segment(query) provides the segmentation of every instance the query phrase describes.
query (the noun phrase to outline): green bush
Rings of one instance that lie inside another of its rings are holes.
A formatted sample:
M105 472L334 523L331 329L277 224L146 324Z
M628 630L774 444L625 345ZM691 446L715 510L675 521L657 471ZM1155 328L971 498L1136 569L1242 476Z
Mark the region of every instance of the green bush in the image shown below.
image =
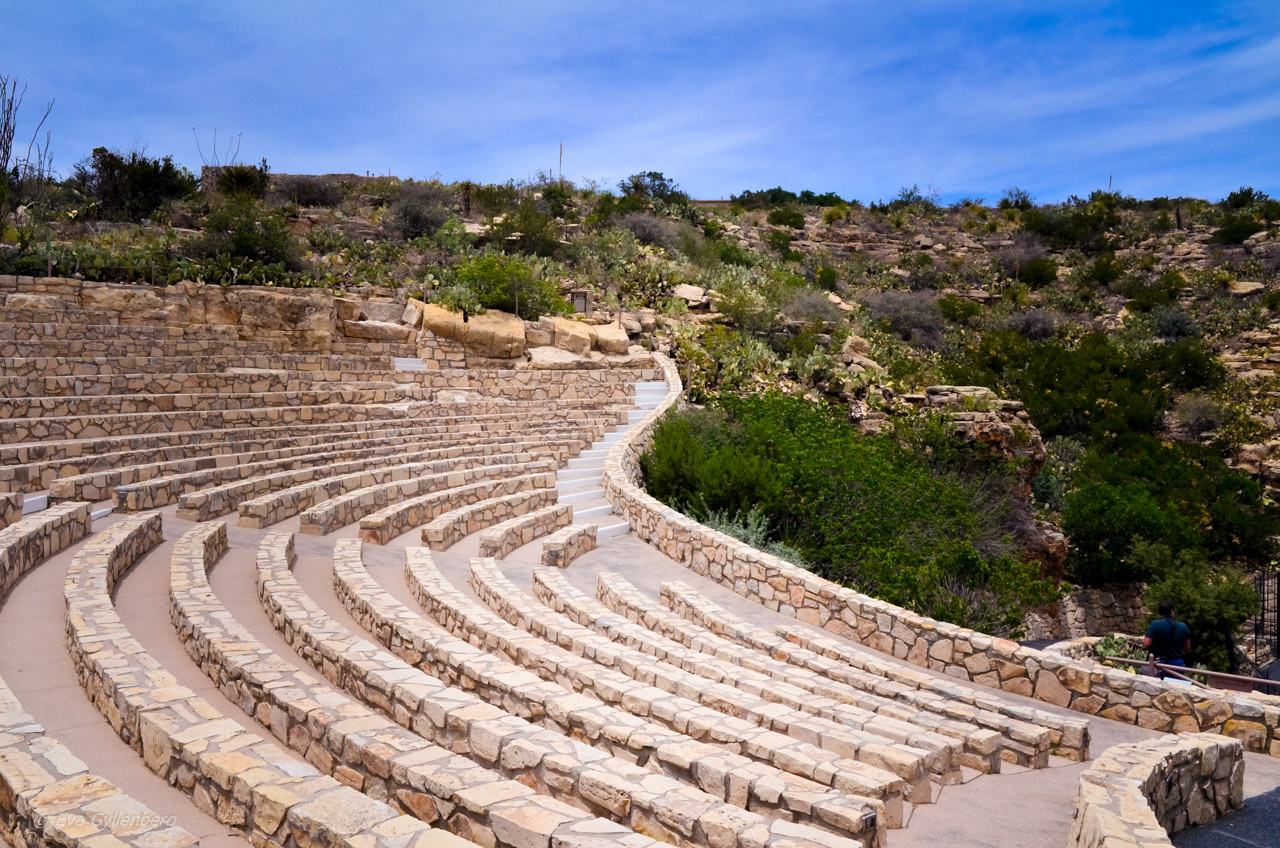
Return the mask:
M409 195L400 198L392 209L392 218L395 228L402 237L407 240L433 236L451 217L449 211L442 205L425 198Z
M236 164L225 166L216 174L215 187L218 193L224 196L259 199L265 195L270 184L269 168L265 158L259 166Z
M1226 213L1219 219L1218 226L1211 241L1218 244L1233 245L1242 243L1251 236L1266 229L1266 225L1249 212Z
M548 213L540 209L538 203L531 198L526 198L499 223L495 223L490 229L490 239L506 251L550 257L561 251L560 229L554 218Z
M1108 250L1113 240L1112 229L1120 224L1119 210L1125 200L1117 193L1094 191L1086 201L1073 196L1067 203L1059 207L1032 208L1022 212L1023 230L1043 236L1053 247L1060 249L1079 249L1091 254Z
M784 226L796 229L803 229L805 225L804 214L797 207L778 207L769 212L767 218L769 225Z
M1055 282L1057 278L1058 262L1052 257L1046 256L1029 259L1017 273L1017 279L1033 289L1037 289Z
M783 259L789 261L797 261L803 258L802 254L791 248L793 236L783 230L771 229L765 235L763 240L767 247L778 252Z
M290 270L299 270L303 265L281 214L267 210L258 202L242 195L233 195L225 198L213 207L202 225L203 234L188 246L188 255L194 258L209 258L221 255L249 260L267 265L278 264Z
M981 305L971 301L965 300L954 295L948 295L937 299L937 303L944 318L958 324L970 324L982 311Z
M126 155L103 147L94 148L90 157L77 164L69 181L71 187L95 201L89 211L90 216L110 220L143 221L173 201L190 197L196 190L196 178L185 169L174 164L171 157L150 158L135 150Z
M999 633L1014 630L1028 604L1042 603L1057 597L1049 584L1038 577L1038 567L1018 557L1007 537L1010 480L1002 469L975 472L959 461L948 465L944 423L935 420L891 436L862 437L838 409L777 394L723 398L712 409L672 412L657 426L652 447L640 460L647 488L657 498L702 517L713 513L740 515L758 511L769 519L766 540L791 546L816 572L930 616Z
M481 307L515 313L526 320L535 320L541 315L568 314L573 310L560 294L557 286L551 281L536 278L529 264L518 257L489 253L464 261L453 270L453 281L461 289L453 296L461 301L472 296Z

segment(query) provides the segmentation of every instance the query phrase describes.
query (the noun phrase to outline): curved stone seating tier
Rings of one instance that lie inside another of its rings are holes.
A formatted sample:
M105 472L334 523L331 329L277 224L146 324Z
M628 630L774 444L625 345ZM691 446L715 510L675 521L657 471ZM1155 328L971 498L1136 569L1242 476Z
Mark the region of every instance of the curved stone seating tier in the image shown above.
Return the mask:
M159 395L192 398L226 395L231 397L266 394L315 392L318 388L347 391L389 391L411 388L427 392L419 380L408 379L401 381L391 379L396 372L336 373L325 372L261 371L230 367L218 372L133 373L116 375L30 378L7 375L0 378L0 397L11 399L40 399L43 405L57 398L74 397L78 398L119 397L134 395ZM407 377L421 377L420 373L402 372Z
M107 841L145 848L184 848L195 844L195 838L95 774L24 711L5 681L0 677L0 839L22 846L96 846ZM90 534L89 504L63 504L13 524L0 531L0 600L4 599L15 582L40 561ZM118 815L103 815L107 810Z
M434 477L425 486L439 482L438 475L455 472L465 465L484 466L507 464L512 457L509 450L482 452L477 457L461 450L460 456L431 461L369 467L373 463L357 461L354 466L361 470L329 476L319 476L327 470L321 469L306 482L239 503L240 526L260 528L269 526L334 498L378 485L407 481L420 476Z
M729 747L732 751L835 788L844 787L852 794L879 798L884 791L919 804L931 802L933 783L919 758L895 757L894 765L909 776L905 778L892 769L853 759L857 751L838 753L818 747L822 737L794 738L700 704L683 694L672 694L595 663L511 625L458 591L439 574L426 548L407 548L406 575L410 590L433 618L449 631L487 651L496 652L547 680L556 682L676 732Z
M773 666L766 658L737 657L742 663L711 650L698 650L665 637L612 612L590 596L572 587L558 571L537 568L534 572L534 595L546 606L605 637L693 673L752 692L770 691L770 698L840 722L844 711L838 704L874 713L896 724L904 722L963 742L962 764L982 773L998 773L1007 742L1012 761L1041 768L1048 765L1049 732L1033 727L1017 728L1028 738L1023 742L1003 738L999 732L970 721L924 711L875 695L801 673L783 662Z
M159 514L128 517L89 542L73 560L65 585L68 643L73 662L90 699L154 772L191 795L196 806L226 825L243 831L253 844L293 848L303 845L362 845L368 848L460 848L461 840L420 820L399 814L391 807L293 760L274 744L244 730L186 687L180 686L131 636L116 614L110 596L116 580L142 555L162 541ZM216 545L216 534L207 534L198 545Z
M394 385L382 387L371 385L344 386L340 384L327 385L323 388L305 387L301 390L271 391L247 393L164 394L136 394L81 396L26 397L7 400L0 408L4 418L20 419L24 418L100 416L165 412L231 411L280 407L303 407L336 404L381 404L432 400L433 391L419 386Z
M959 783L962 743L900 721L815 698L791 698L780 684L739 688L732 684L716 682L714 668L701 675L653 658L596 633L537 603L502 575L492 560L472 559L470 585L480 599L511 625L607 668L615 669L639 683L670 693L681 695L719 712L798 739L815 740L818 747L887 769L913 783L932 781L940 785Z
M579 556L595 548L597 540L597 525L593 523L584 523L566 526L543 539L541 559L542 564L549 567L564 568Z
M64 301L56 305L46 304L41 307L0 305L0 326L9 327L20 324L73 324L103 326L119 325L121 313L116 311L81 307Z
M503 558L520 547L570 524L573 516L573 506L568 504L553 504L558 494L549 494L542 496L550 506L535 503L532 494L523 505L525 513L514 512L514 517L493 523L479 536L479 556Z
M456 438L438 437L430 448L420 451L401 448L390 451L379 450L372 456L355 463L335 463L315 468L307 468L255 477L242 481L183 495L180 499L179 517L195 520L205 520L237 509L245 502L293 487L342 475L381 467L395 461L420 461L437 464L431 466L433 470L446 470L452 466L444 463L451 459L456 464L465 458L509 455L530 448L547 446L535 440L528 442L496 436L482 442L467 434ZM554 433L560 440L547 450L558 451L559 456L571 456L584 441L575 432Z
M1158 730L1217 731L1243 740L1247 749L1280 756L1280 696L1257 694L1244 695L1185 687L1062 656L925 617L843 587L704 526L649 496L640 486L639 457L652 438L653 427L680 396L680 379L673 362L655 353L666 374L668 396L614 444L605 461L602 486L615 514L627 520L634 534L689 569L771 609L908 662L957 679L1042 700L1053 705Z
M109 340L95 338L75 340L56 338L42 338L37 340L0 340L0 358L26 358L49 357L73 358L82 357L92 358L187 357L222 356L233 357L271 355L280 351L265 342L247 342L212 340L175 341Z
M95 494L118 486L205 469L338 450L359 445L371 447L402 444L431 437L447 443L484 432L494 440L510 440L504 433L529 430L526 424L494 416L486 417L484 425L464 422L414 425L402 422L354 422L350 425L318 425L284 428L264 428L259 431L202 431L190 433L190 443L158 444L163 434L125 439L35 443L15 449L0 448L0 452L36 459L29 464L0 466L0 483L18 491L30 492L48 488L65 496L66 490L58 485L59 478L75 481L62 486L84 486ZM604 426L559 425L553 422L535 431L577 433L592 439ZM130 444L146 445L107 453L88 450ZM233 440L218 440L225 433Z
M558 459L540 459L552 453L550 448L532 448L522 453L494 457L511 461L490 465L482 461L471 464L460 462L449 472L378 484L346 493L317 504L301 513L300 531L312 535L324 535L351 524L394 503L431 494L454 493L453 503L467 503L472 500L510 495L535 489L547 489L554 485Z
M78 491L88 495L113 490L117 508L134 511L180 502L184 496L202 490L217 490L227 513L237 502L228 494L242 491L236 484L257 478L269 478L273 483L286 481L288 472L331 469L330 475L360 467L376 467L428 455L439 456L439 452L450 446L469 446L480 440L472 434L449 435L437 430L407 438L394 437L386 441L374 438L338 443L347 446L336 450L290 449L293 455L275 459L255 459L261 454L249 454L249 462L235 463L233 457L223 457L214 465L150 477L123 484L124 479L134 476L131 468L56 481L51 485L50 494L54 500ZM587 437L577 430L565 429L548 433L536 430L528 434L528 445L546 444L548 440L563 433L577 445L584 444ZM145 475L152 466L136 467L138 475ZM364 466L352 465L363 460ZM259 493L271 490L258 488Z
M0 530L21 519L24 501L23 493L18 492L0 492Z
M769 821L757 813L734 807L725 810L725 800L618 757L602 757L594 748L537 726L483 702L474 695L451 687L349 633L315 606L292 577L293 533L271 533L259 547L257 575L260 599L276 627L304 657L333 683L435 744L463 753L536 791L578 805L585 803L592 812L635 828L648 828L649 821L690 823L674 835L677 842L708 846L732 839L734 844L747 846ZM868 835L862 821L867 805L826 801L826 818L838 831L843 821L856 828L846 836ZM797 828L789 834L804 841L804 834ZM871 839L866 844L880 845L883 841Z
M0 358L0 370L10 379L28 380L65 377L98 377L137 374L223 373L231 369L295 372L300 375L322 374L409 373L393 371L393 359L387 356L349 355L335 355L318 353L270 353L261 355L209 356L199 358L152 356L91 356L69 357L41 356Z
M732 751L734 743L694 741L690 736L660 726L591 697L575 693L451 635L392 597L367 573L361 560L362 543L357 540L339 540L334 555L334 589L351 615L395 655L435 677L560 734L585 741L600 750L652 768L734 804L806 821L827 816L827 799L842 799L841 810L861 806L865 813L856 818L863 829L903 826L903 781L890 774L855 763L849 768L836 768L821 751L817 763L806 756L803 744L794 746L787 762L796 770L806 769L825 784L780 769ZM866 802L870 796L882 802L884 814L873 823L864 814L880 809ZM431 556L426 549L412 548L408 556L427 564Z
M244 426L303 425L310 423L341 423L371 419L404 421L451 416L457 413L497 412L528 413L523 402L476 401L463 403L409 401L401 403L382 403L376 404L337 402L307 406L280 406L227 410L204 410L75 416L49 416L38 418L0 419L0 441L9 444L17 442L85 438L100 436L145 434L163 431L231 428ZM593 408L584 405L567 412L566 419L608 416L611 412L604 405ZM625 423L626 412L620 408L610 416L618 423Z
M1168 735L1152 740L1115 746L1104 751L1080 777L1074 821L1067 842L1068 848L1156 848L1173 845L1168 836L1194 826L1207 824L1243 806L1244 757L1241 742L1212 734L1189 733L1180 736Z
M1033 744L1027 728L1041 727L1053 752L1075 761L1088 760L1090 735L1087 722L1017 705L958 683L942 681L899 664L853 650L834 639L810 634L797 628L779 627L779 633L795 631L796 637L823 649L816 653L742 620L680 582L664 582L660 588L661 601L669 610L642 599L616 575L607 575L598 580L598 593L617 604L674 633L687 633L686 637L713 641L727 653L731 653L733 644L747 646L798 673L807 672L860 689L871 691L947 715L973 715L973 720L1006 733L1023 745Z
M222 690L321 771L329 771L341 782L370 795L394 801L427 822L440 820L444 827L479 844L513 848L548 842L565 826L594 818L591 814L552 799L428 741L358 703L281 658L259 642L232 618L207 585L206 570L226 549L225 522L193 527L175 547L170 578L171 616L189 655Z
M483 499L467 501L436 516L422 529L421 536L423 543L433 550L445 550L469 535L515 516L518 520L531 510L538 509L558 500L558 493L553 487L556 481L554 473L538 478L541 484L535 490L526 485L515 491L479 493Z

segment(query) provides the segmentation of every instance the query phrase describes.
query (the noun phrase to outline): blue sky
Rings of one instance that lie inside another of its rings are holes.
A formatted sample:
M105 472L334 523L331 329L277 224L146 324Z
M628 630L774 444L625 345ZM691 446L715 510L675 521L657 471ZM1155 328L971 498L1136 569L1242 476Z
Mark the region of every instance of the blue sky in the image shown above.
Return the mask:
M215 127L221 142L241 135L240 159L290 173L387 172L406 177L503 181L554 168L563 141L565 177L611 184L636 171L660 170L698 198L781 184L870 200L891 198L904 184L936 189L946 201L969 195L993 201L1011 185L1045 202L1109 185L1135 196L1184 195L1218 198L1246 183L1280 196L1280 2L1088 2L968 2L642 2L270 2L1 1L7 30L0 70L28 84L26 117L51 98L54 165L64 174L96 145L127 149L137 144L199 170L194 127L208 159Z

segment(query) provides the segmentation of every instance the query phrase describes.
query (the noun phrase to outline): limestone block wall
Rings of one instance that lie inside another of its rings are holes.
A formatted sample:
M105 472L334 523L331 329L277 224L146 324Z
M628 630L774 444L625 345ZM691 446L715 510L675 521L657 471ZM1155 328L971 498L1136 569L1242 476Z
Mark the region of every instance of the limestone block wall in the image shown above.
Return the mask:
M1244 759L1241 742L1212 734L1184 734L1117 746L1107 750L1081 775L1073 825L1067 841L1068 848L1114 848L1172 846L1168 836L1194 826L1207 824L1243 806Z
M669 389L667 397L643 421L615 444L606 460L603 484L615 513L627 519L636 535L688 568L778 612L911 663L965 681L1039 699L1055 705L1157 730L1179 732L1214 731L1243 741L1246 749L1280 756L1280 697L1188 688L1044 651L928 618L833 583L704 526L649 496L640 486L639 457L651 442L654 424L679 400L681 383L673 362L660 356Z
M479 540L479 557L503 558L518 548L540 537L567 526L572 522L573 506L568 504L554 504L558 493L552 490L546 495L546 502L553 504L542 508L531 507L534 511L511 518L496 524L481 534Z
M22 493L12 492L0 492L0 529L7 527L21 519L24 499Z
M544 566L563 568L568 566L573 560L596 547L597 537L597 525L593 523L571 525L555 532L543 540L541 561Z
M1138 632L1146 609L1142 600L1143 586L1122 585L1097 588L1077 587L1055 605L1055 616L1033 613L1026 621L1028 639L1073 638L1102 635L1115 632L1132 634Z

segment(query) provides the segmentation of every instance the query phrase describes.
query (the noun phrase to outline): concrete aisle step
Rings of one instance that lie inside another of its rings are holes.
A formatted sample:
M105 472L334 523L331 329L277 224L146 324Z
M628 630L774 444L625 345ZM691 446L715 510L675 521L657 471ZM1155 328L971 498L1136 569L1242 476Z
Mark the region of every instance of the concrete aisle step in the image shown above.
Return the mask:
M591 488L577 491L573 491L568 494L562 494L559 499L559 503L564 504L573 504L600 499L604 497L605 491L601 488Z

